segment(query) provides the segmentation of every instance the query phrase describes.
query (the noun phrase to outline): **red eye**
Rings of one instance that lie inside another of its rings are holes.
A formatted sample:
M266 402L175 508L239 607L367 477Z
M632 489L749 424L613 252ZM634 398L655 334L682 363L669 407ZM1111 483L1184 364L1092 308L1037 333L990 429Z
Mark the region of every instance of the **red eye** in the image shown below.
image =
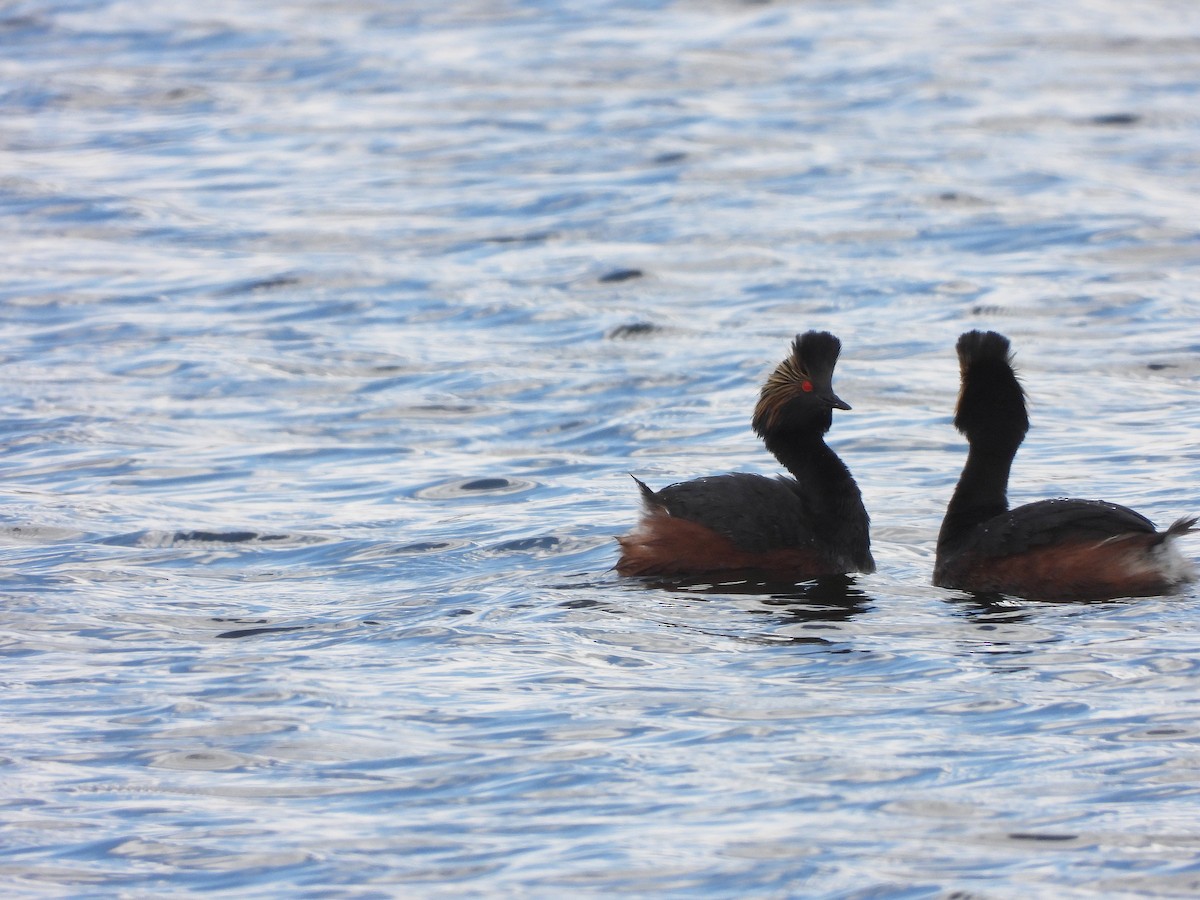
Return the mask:
M802 382L800 386L802 391L807 392L813 392L813 385L811 381L806 379Z

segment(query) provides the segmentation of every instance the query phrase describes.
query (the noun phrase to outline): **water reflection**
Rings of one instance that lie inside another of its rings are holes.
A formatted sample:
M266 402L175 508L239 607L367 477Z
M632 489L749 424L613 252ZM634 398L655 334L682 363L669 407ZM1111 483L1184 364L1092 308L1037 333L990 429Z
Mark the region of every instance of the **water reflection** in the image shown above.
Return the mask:
M644 582L648 588L682 592L713 598L724 596L755 597L763 608L757 611L778 616L783 624L824 621L843 622L871 608L871 598L857 586L854 576L846 575L827 576L801 583L763 577L755 574L739 573L725 581L698 578L648 579Z
M774 594L760 601L769 611L780 616L785 624L808 622L844 622L869 610L873 606L871 598L856 585L852 576L833 576L801 586L802 590Z
M1068 607L1072 609L1109 609L1113 607L1137 602L1146 598L1122 598L1042 600L1028 600L994 592L965 592L949 598L950 607L980 623L1002 623L1009 624L1027 621L1037 612L1048 607Z
M1021 622L1028 619L1030 606L1028 601L1023 601L995 592L961 592L949 598L947 602L952 610L964 616L969 617L980 623L1006 623Z

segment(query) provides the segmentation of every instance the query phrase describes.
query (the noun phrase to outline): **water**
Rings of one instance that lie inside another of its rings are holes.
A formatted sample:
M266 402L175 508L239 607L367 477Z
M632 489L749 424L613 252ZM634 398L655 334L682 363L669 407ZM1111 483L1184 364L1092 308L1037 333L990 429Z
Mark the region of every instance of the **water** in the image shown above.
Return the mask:
M0 19L0 229L3 237L1 606L0 879L14 895L459 896L1179 896L1200 892L1200 594L1092 604L984 603L928 586L934 537L965 450L949 421L958 384L953 341L967 327L998 328L1014 340L1035 426L1014 467L1014 501L1066 494L1128 502L1161 524L1199 509L1199 199L1200 14L1192 4L905 2L428 3L9 3ZM758 387L797 330L832 329L846 345L835 384L854 411L838 414L830 439L856 473L873 519L877 574L789 591L666 589L614 577L615 543L637 514L631 471L653 484L730 470L774 471L747 424Z

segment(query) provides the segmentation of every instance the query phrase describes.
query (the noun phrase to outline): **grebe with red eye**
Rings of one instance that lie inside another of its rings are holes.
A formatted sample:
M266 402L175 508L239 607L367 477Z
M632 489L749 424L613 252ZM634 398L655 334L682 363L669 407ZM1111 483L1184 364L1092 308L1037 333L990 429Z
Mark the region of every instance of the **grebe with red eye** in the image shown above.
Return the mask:
M949 505L938 537L933 583L943 587L1010 594L1037 599L1094 599L1161 594L1195 578L1194 567L1174 547L1175 538L1192 530L1198 519L1182 518L1160 533L1148 519L1127 507L1096 500L1052 499L1008 509L1007 486L1011 464L1029 426L1023 390L1013 370L1008 339L994 332L971 331L961 335L956 345L961 368L961 388L954 423L967 438L969 447L966 463Z
M832 390L832 377L842 344L830 333L811 331L795 337L790 355L768 377L754 411L752 427L791 476L772 478L740 472L673 484L656 492L637 479L644 506L640 524L629 534L618 539L622 551L615 569L624 576L695 575L716 572L744 572L800 580L851 572L874 572L875 565L869 547L869 521L857 484L840 458L826 444L823 437L832 424L832 409L851 409Z

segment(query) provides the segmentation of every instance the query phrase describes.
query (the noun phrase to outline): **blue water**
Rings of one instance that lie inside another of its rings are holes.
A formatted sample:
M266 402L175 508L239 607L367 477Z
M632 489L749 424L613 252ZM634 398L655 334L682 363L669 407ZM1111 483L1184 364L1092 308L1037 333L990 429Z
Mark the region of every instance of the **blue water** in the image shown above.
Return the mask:
M334 896L1063 897L1200 894L1200 587L1173 597L1088 604L985 602L929 586L934 537L965 451L950 421L958 383L953 341L965 328L996 328L1012 337L1035 424L1014 468L1014 502L1066 494L1129 503L1161 524L1200 510L1200 154L1200 7L1180 2L679 2L135 3L51 0L9 3L0 15L0 372L0 592L0 883L18 896ZM638 513L631 472L653 484L724 471L775 471L747 424L759 386L798 330L831 329L845 344L835 385L855 410L838 414L830 440L856 473L872 516L877 572L839 587L667 589L614 577L615 542Z

